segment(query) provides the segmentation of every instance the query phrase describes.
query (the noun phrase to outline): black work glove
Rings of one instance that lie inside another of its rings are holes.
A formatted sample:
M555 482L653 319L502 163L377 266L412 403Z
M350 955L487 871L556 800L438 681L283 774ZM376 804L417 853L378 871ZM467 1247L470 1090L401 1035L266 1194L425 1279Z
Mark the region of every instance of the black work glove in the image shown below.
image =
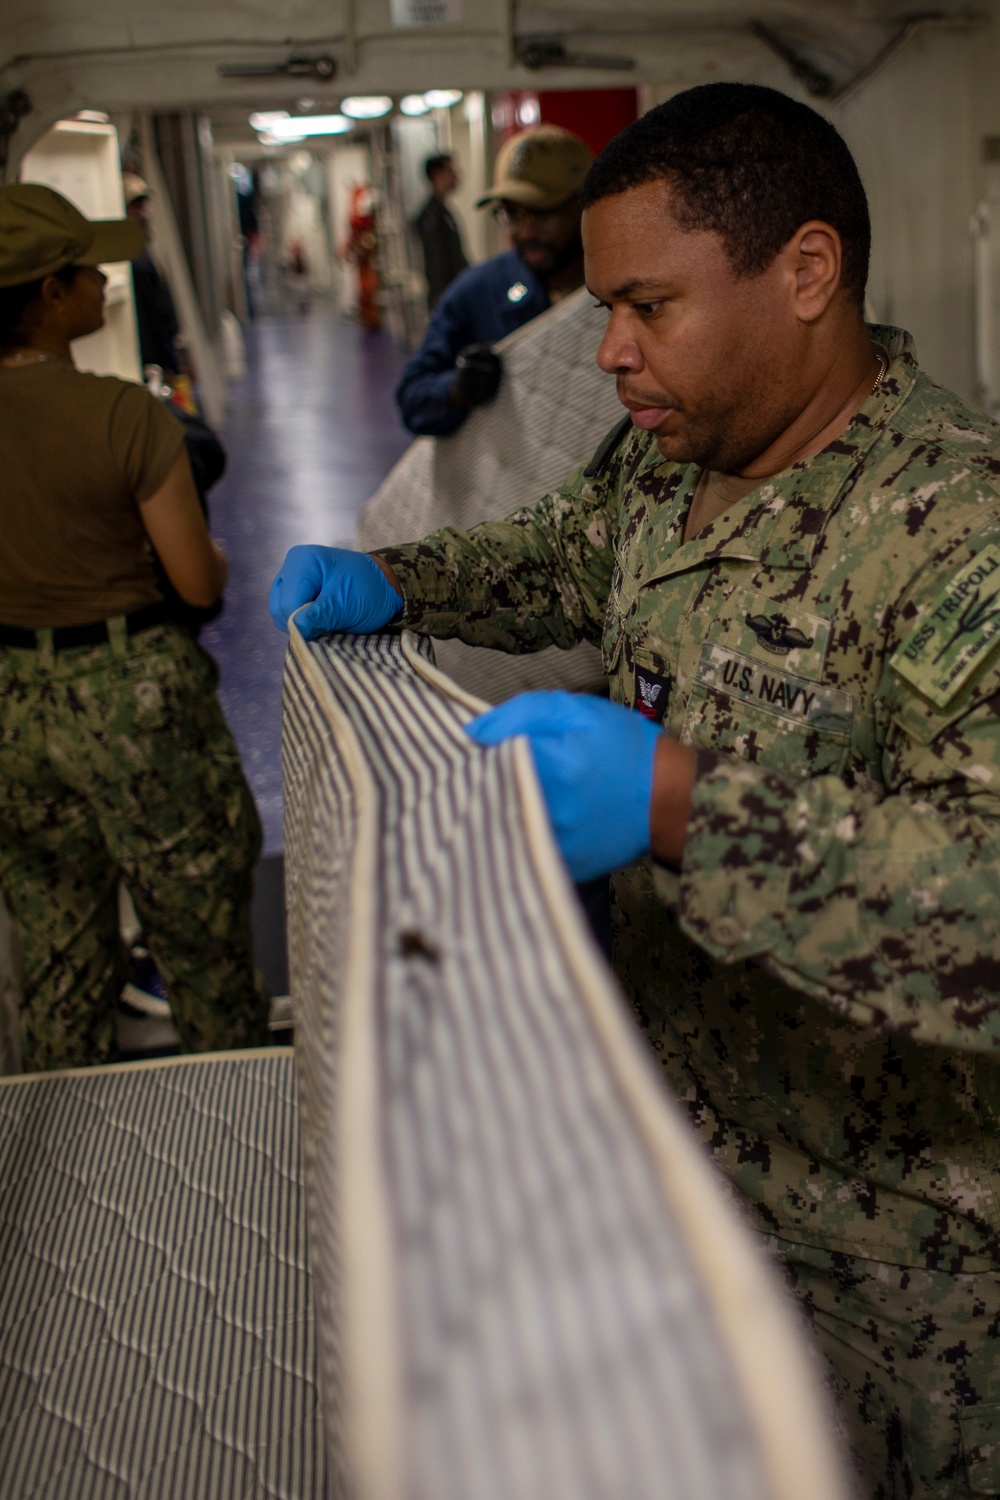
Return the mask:
M456 361L456 372L450 388L451 400L463 411L488 403L496 396L502 377L502 363L500 357L487 344L473 343L461 350Z

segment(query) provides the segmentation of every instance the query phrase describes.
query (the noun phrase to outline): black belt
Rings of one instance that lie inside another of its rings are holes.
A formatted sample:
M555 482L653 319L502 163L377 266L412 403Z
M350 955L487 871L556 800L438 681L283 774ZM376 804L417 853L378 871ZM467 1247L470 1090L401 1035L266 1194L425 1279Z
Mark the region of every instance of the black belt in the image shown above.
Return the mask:
M110 637L107 621L102 620L83 625L54 627L52 631L53 647L55 651L107 643ZM127 636L131 636L165 622L171 618L170 606L164 601L157 601L124 616ZM0 624L0 645L25 649L37 649L39 642L36 629Z

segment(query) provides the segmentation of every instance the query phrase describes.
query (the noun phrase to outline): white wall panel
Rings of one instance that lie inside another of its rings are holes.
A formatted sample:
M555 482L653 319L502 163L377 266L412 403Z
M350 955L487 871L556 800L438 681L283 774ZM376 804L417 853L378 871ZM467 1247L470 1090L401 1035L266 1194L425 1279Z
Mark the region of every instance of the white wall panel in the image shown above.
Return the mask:
M934 378L967 396L974 397L973 332L973 246L968 223L979 196L979 144L974 115L974 53L988 39L982 34L925 33L919 36L846 104L829 112L853 151L869 195L873 225L873 252L869 296L878 319L906 326L915 338L920 361Z

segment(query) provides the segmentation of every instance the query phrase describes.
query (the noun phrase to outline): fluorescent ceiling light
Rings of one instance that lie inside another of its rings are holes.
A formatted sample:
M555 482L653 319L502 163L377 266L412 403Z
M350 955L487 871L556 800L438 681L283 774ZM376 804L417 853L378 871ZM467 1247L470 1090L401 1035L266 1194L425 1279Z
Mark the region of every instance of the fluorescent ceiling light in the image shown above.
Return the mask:
M353 96L342 100L341 109L344 114L354 119L372 119L379 118L389 113L392 108L392 99L387 96Z
M353 128L352 122L341 114L302 117L287 117L275 120L267 129L267 143L299 141L307 137L345 133Z
M431 107L422 95L411 94L402 98L400 102L400 111L406 116L418 116L428 113Z
M289 118L289 112L285 110L252 113L249 119L250 126L259 131L269 131L275 123Z
M463 92L458 90L435 89L425 92L424 99L429 108L448 108L461 101L463 97Z

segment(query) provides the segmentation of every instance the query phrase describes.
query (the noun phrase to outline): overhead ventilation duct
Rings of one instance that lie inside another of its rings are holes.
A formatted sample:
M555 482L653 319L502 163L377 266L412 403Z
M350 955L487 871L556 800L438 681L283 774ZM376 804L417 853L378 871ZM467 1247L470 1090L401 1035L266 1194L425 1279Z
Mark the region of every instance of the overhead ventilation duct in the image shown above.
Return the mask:
M751 20L749 30L787 64L794 77L804 86L808 93L815 97L830 98L836 93L836 87L832 78L828 73L813 65L802 53L771 26L759 20Z
M963 30L984 24L984 17L970 13L935 11L915 14L901 19L887 41L862 65L846 76L838 78L826 68L816 65L806 54L806 46L790 39L770 24L758 19L749 21L749 30L787 64L792 74L811 96L839 104L870 78L901 50L918 31L927 28L950 28Z

